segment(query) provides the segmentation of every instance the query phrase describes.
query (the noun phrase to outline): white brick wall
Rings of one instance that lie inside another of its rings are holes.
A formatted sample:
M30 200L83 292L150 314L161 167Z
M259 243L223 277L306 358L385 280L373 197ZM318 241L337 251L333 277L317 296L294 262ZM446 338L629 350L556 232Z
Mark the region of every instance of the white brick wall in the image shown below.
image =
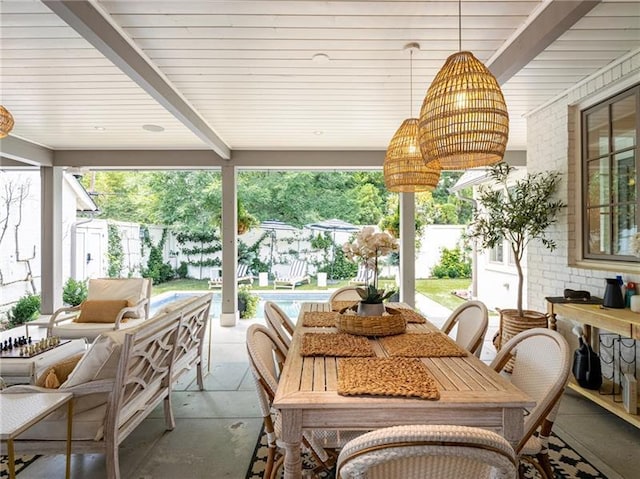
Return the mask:
M617 93L640 81L640 51L636 51L622 61L604 69L570 91L564 96L528 117L527 167L530 172L557 170L563 174L559 195L569 205L560 216L557 224L551 227L550 236L558 243L558 248L551 253L539 243L531 243L528 249L527 304L530 309L546 311L544 296L561 296L563 288L585 289L598 296L603 296L605 285L604 278L622 274L625 281L640 282L640 266L628 265L626 272L622 272L613 264L597 270L575 265L577 257L577 248L581 240L581 228L578 222L580 213L579 137L578 111L588 103L592 104Z

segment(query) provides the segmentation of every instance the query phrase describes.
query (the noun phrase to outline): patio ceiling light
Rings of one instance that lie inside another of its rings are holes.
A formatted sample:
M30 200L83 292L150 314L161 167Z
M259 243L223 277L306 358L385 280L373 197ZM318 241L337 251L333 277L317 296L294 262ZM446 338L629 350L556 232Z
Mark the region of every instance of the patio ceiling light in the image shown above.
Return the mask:
M386 154L383 168L385 185L388 190L394 192L419 192L433 190L438 183L440 176L440 169L437 162L426 163L421 152L418 137L418 118L405 119L390 141ZM410 43L403 48L410 50L410 113L412 117L412 107L413 103L412 96L412 61L413 51L420 48L419 43Z
M449 56L428 90L422 106L419 125L419 138L422 155L429 161L439 161L443 170L458 170L495 164L502 160L506 147L509 129L507 108L503 95L496 79L488 69L470 51L461 51L461 5L459 0L459 52Z
M14 120L11 114L4 106L0 105L0 138L4 138L8 136L14 126Z

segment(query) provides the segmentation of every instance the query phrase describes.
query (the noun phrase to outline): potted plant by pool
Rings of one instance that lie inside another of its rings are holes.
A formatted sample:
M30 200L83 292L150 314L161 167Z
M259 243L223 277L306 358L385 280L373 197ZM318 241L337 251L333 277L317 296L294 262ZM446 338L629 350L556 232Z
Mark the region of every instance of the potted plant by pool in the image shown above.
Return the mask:
M254 318L257 312L257 307L259 303L259 296L253 293L252 294L250 285L239 285L237 294L238 304L238 309L241 319Z
M560 178L560 172L548 171L529 174L523 179L510 183L509 176L513 169L509 164L503 162L493 166L489 172L492 183L479 187L478 202L480 206L475 213L470 228L470 237L478 239L482 247L490 249L502 244L505 239L511 248L518 276L517 302L516 309L500 309L501 321L501 330L498 334L496 345L497 349L512 335L506 331L523 330L532 327L547 326L547 314L523 309L523 281L522 260L528 244L533 240L538 240L552 252L556 247L555 241L547 236L547 228L555 222L559 211L567 205L555 197Z

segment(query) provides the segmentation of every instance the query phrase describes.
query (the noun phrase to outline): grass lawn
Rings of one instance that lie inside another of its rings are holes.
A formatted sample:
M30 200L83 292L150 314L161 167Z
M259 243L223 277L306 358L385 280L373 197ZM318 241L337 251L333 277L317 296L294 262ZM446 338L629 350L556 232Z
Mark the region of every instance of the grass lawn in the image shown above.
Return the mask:
M451 309L454 309L464 301L451 293L451 291L458 290L465 290L470 286L471 279L420 279L416 281L416 290L442 305ZM208 280L184 279L179 279L153 286L152 294L156 295L171 290L193 291L194 290L208 290ZM297 291L327 289L333 289L344 286L348 284L348 280L343 280L335 283L331 283L328 288L318 288L315 282L298 286L294 289ZM254 281L253 290L273 290L273 286L263 287L259 287L257 281ZM387 280L380 280L380 287L393 287L393 281ZM284 291L283 287L278 290Z
M452 310L464 302L464 300L450 293L455 290L467 290L471 283L471 278L461 279L437 279L420 279L416 280L416 291L421 293L438 303Z

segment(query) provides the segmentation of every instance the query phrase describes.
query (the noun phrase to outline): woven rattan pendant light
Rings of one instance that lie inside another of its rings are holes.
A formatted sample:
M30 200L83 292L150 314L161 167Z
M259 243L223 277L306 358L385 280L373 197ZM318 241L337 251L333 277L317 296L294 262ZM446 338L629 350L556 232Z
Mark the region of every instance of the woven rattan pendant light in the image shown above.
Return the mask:
M415 118L408 118L403 122L390 141L386 154L383 168L385 185L388 190L394 192L420 192L433 190L437 186L440 176L440 170L434 162L427 164L423 158L420 148L418 137L418 126L419 120ZM419 49L419 43L410 43L404 47L410 50L410 104L412 108L412 61L413 51Z
M503 95L496 79L481 61L476 59L472 52L460 51L449 57L429 88L421 109L419 127L419 138L422 155L427 159L439 161L443 170L458 170L495 164L501 161L504 155L508 138L508 114ZM459 50L461 50L461 5L459 1Z
M11 114L4 106L0 105L0 138L6 138L10 132L13 128L14 124L14 120Z

